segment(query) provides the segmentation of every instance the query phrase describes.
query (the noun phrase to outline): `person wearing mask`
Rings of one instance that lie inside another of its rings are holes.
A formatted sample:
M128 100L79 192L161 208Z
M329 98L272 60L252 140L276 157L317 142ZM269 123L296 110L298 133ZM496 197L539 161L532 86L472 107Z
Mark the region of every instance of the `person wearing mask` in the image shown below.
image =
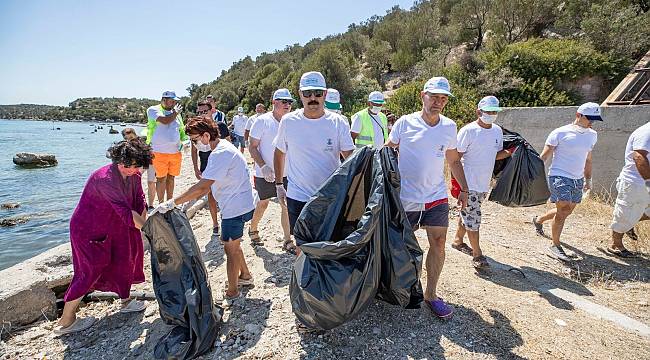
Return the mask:
M583 191L591 189L592 162L592 151L597 141L597 133L592 128L593 122L602 121L600 105L590 102L581 105L577 111L573 123L557 128L550 133L540 156L543 161L551 160L548 178L549 189L551 194L550 201L555 204L555 208L548 211L543 215L534 217L532 222L538 234L544 235L543 226L544 222L551 220L552 244L548 249L549 256L562 261L573 261L575 256L569 256L562 247L560 240L565 221L582 199Z
M165 213L171 210L176 206L201 197L210 192L217 202L221 213L221 239L226 256L226 266L228 282L224 298L225 306L229 307L242 295L239 286L253 286L253 278L248 268L240 245L245 223L251 220L255 207L255 198L246 161L242 153L229 142L219 138L219 133L214 121L206 118L194 118L186 125L186 131L191 140L195 144L209 145L212 149L206 168L202 173L201 179L182 194L161 204L153 210L152 214L158 212Z
M101 168L92 173L85 186L78 204L70 220L70 239L72 251L73 276L64 297L65 303L62 316L53 332L58 335L74 333L87 329L97 321L95 317L77 318L76 311L83 297L94 290L116 292L122 301L121 313L142 312L146 307L144 303L130 298L130 289L133 284L144 282L143 261L144 249L140 230L147 218L147 211L141 180L141 170L149 167L152 160L151 148L142 141L133 140L118 142L109 149L108 153L112 163Z
M426 82L420 94L423 110L401 117L395 124L385 145L399 149L399 167L401 187L400 198L409 221L414 230L422 227L426 230L429 247L425 263L427 277L423 303L439 318L446 319L452 317L453 311L437 293L437 286L445 260L445 246L448 223L449 208L444 171L446 160L452 175L459 182L461 189L458 200L461 210L467 206L468 189L461 161L461 157L457 150L457 130L455 122L441 114L451 95L449 81L443 77L434 77Z
M153 165L157 179L156 188L159 203L164 201L173 197L175 182L175 177L180 175L182 160L182 156L181 151L182 147L181 142L187 140L182 117L180 113L182 109L177 103L179 99L176 95L174 91L165 91L162 95L161 104L149 107L147 111L148 123L147 143L151 145L154 154Z
M233 118L231 127L232 131L231 137L233 141L232 142L234 146L239 148L242 153L243 153L246 146L244 139L244 134L246 125L248 121L248 117L244 115L243 107L238 107L237 114Z
M625 152L625 164L617 180L617 189L618 193L613 213L613 218L611 226L612 234L610 244L607 251L612 254L624 258L637 256L625 248L623 241L623 234L627 234L632 240L638 240L638 237L634 231L634 227L638 222L650 219L650 165L648 155L650 151L650 121L632 132L627 142Z
M385 101L382 93L378 91L374 91L369 94L367 105L368 107L352 115L351 136L354 140L357 147L361 147L369 145L375 148L381 148L388 139L388 123L386 115L381 111Z
M303 108L292 112L284 116L279 126L277 136L274 141L275 146L273 163L276 191L278 199L282 205L287 207L291 235L299 215L306 203L323 183L339 166L341 157L346 158L350 155L355 147L350 136L348 123L338 114L325 110L324 103L327 89L324 76L319 72L312 71L302 74L299 84L299 93ZM288 182L286 191L282 180L285 174L285 165Z
M259 235L258 225L268 206L270 199L277 196L275 174L273 168L274 147L273 142L277 134L282 117L290 112L294 100L288 89L279 89L274 92L272 99L273 110L258 117L250 130L249 142L250 141L249 151L255 163L255 171L254 182L255 188L258 192L260 200L257 204L249 230L249 237L254 245L262 245L263 243ZM288 215L286 207L281 205L281 222L284 238L283 250L291 252L295 247L290 236ZM286 189L288 179L285 177L278 181L283 183Z
M460 213L455 239L452 248L473 256L472 264L477 270L488 266L487 259L483 254L479 244L479 232L481 221L481 206L489 190L489 186L496 160L507 158L511 153L503 149L503 131L495 122L498 113L502 110L499 106L499 100L493 96L485 96L478 104L476 112L478 117L476 121L470 123L461 128L457 136L457 151L461 157L464 171L469 191L467 206ZM463 238L467 232L471 248L464 243Z

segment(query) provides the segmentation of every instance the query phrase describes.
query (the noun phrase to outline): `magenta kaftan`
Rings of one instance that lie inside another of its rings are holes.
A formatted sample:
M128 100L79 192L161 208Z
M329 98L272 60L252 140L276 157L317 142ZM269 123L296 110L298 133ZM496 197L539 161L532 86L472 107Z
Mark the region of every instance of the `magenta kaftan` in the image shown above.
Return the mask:
M93 290L116 292L123 299L128 297L132 284L144 282L143 263L143 243L141 233L134 225L131 209L141 215L146 206L140 175L129 176L125 182L115 164L110 164L99 169L92 174L86 184L78 204L70 220L70 235L74 273L72 281L63 300L69 301L79 298Z

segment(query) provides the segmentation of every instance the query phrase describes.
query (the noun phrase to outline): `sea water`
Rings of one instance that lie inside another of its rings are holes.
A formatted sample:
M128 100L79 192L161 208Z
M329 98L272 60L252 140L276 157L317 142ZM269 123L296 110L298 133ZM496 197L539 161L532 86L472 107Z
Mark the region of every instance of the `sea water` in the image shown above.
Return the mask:
M120 132L124 127L119 124L108 124L102 123L5 120L0 119L0 203L16 202L20 204L19 209L0 209L0 219L21 216L30 217L28 222L11 227L0 227L0 269L4 269L58 245L69 241L69 220L77 204L84 186L90 174L100 167L111 162L106 157L106 151L114 142L122 140L121 134L108 134L111 125ZM58 166L38 169L24 169L13 164L12 159L15 154L21 152L47 153L56 155ZM128 124L139 133L142 128ZM104 126L95 132L96 126Z

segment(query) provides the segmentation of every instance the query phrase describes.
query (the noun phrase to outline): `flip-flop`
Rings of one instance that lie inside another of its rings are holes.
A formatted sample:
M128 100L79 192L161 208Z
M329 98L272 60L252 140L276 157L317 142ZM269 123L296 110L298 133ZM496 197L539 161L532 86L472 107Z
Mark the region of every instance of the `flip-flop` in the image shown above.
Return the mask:
M133 299L125 307L121 308L119 312L121 313L125 313L140 312L145 310L146 308L146 304L142 301L140 301Z
M94 317L88 317L86 318L77 318L72 324L65 328L60 326L56 327L53 331L55 335L60 336L58 335L63 335L75 333L85 330L91 327L98 319Z
M461 245L454 244L452 243L451 247L456 250L460 251L460 252L468 255L472 255L473 251L471 248L471 247L464 243L459 244Z
M241 291L239 291L237 295L231 297L229 296L224 293L223 303L224 307L232 307L237 300L243 297L243 292Z
M259 235L259 231L249 231L248 234L251 241L251 246L263 246L264 244Z
M487 268L490 266L485 256L482 255L474 258L473 257L472 263L473 267L478 270Z
M290 241L285 241L282 247L283 250L290 254L295 255L297 254L296 249L296 245L292 242L294 241L288 240Z
M633 258L637 257L637 255L624 248L625 249L616 249L609 247L606 250L608 253L622 258Z
M250 288L254 287L254 278L252 277L249 279L245 279L239 278L238 281L238 286L242 287L246 287ZM229 283L227 280L226 281L224 284L226 288L228 287Z

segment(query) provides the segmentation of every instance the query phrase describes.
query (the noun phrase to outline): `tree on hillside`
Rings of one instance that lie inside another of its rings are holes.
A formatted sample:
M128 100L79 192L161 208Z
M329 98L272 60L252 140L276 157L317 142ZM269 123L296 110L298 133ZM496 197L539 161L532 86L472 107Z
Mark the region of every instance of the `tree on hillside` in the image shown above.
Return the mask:
M557 0L548 0L544 1L534 0L495 0L490 14L493 20L491 22L490 27L494 32L502 37L508 44L518 41L527 39L531 36L539 35L539 31L552 22L554 16L553 12L557 4Z
M466 39L473 43L473 50L480 50L483 44L483 40L487 27L490 11L493 4L493 0L461 0L451 9L451 21L462 25Z
M326 79L327 86L338 90L344 97L352 91L352 84L351 80L358 71L356 67L355 62L350 53L343 51L337 46L333 44L328 44L319 48L303 65L300 74L309 71L320 71ZM298 86L297 81L292 87L297 90Z
M364 58L369 70L369 77L375 80L380 83L382 73L386 70L390 62L391 50L390 45L387 41L376 39L371 40L367 51Z

